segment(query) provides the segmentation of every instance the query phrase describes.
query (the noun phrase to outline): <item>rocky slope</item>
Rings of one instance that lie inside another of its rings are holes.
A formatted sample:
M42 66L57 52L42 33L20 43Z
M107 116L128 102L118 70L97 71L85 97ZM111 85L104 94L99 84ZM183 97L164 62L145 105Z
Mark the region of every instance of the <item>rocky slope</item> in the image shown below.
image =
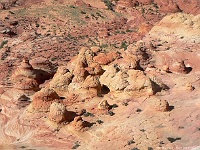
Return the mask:
M176 0L161 1L157 0L107 1L73 0L68 2L60 0L56 1L17 1L6 1L0 1L2 10L0 12L0 37L2 42L0 46L0 54L1 58L0 65L1 70L0 107L0 149L15 149L58 150L75 149L87 150L120 149L125 150L180 149L198 149L200 141L200 126L199 74L200 26L199 4L197 0L188 1Z

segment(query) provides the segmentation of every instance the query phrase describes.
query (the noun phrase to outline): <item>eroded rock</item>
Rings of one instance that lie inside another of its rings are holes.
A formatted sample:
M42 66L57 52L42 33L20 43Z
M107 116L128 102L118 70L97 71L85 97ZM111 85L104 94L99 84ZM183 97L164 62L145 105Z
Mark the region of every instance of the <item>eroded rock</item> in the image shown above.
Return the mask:
M146 106L147 104L146 108L147 110L151 110L156 111L165 112L170 110L169 103L165 100L160 99L156 97L153 97L147 100L147 102Z
M111 107L110 106L107 100L102 100L98 105L98 109L101 110L107 110Z
M49 111L50 107L50 105L54 102L58 102L60 98L57 93L53 90L48 88L44 88L42 89L33 95L32 106L35 111L45 111L43 112Z
M110 63L116 59L117 59L118 56L119 58L119 54L116 52L110 52L107 54L103 53L99 53L98 55L94 57L94 61L101 65L106 65Z
M50 105L50 110L48 116L50 120L57 123L61 123L67 121L68 121L67 118L67 112L66 108L62 103L54 102Z
M78 116L76 117L75 117L73 121L71 123L72 128L77 131L83 131L87 129L85 128L91 126L91 124L90 123L83 120L82 117Z
M188 73L187 69L185 65L184 61L179 61L175 62L171 65L170 70L174 72L181 73Z
M30 90L37 91L39 90L39 86L38 79L36 72L33 68L32 65L30 65L29 61L26 57L22 62L17 68L12 75L11 79L14 84L14 88L22 90Z

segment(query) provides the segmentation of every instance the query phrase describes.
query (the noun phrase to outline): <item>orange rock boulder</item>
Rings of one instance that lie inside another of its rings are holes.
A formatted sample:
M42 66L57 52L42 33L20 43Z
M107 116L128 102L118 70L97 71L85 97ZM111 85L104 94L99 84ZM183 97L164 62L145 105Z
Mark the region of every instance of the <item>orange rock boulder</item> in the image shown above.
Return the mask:
M49 111L50 107L50 105L54 102L58 102L60 98L57 93L53 90L48 88L44 88L42 89L33 95L32 106L35 111L42 111L44 112Z

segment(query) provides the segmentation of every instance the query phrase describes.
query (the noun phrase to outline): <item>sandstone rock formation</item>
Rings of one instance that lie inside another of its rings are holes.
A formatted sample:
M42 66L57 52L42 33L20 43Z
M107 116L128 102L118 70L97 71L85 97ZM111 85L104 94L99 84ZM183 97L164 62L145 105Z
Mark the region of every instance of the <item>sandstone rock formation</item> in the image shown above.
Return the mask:
M176 1L177 0L168 0L164 1L160 0L155 0L155 2L159 7L160 11L167 12L173 12L171 13L175 12L179 12L180 10L180 8ZM183 1L182 3L184 3Z
M119 58L119 54L116 52L110 52L106 54L104 53L100 53L96 56L94 57L94 61L101 65L106 65L110 63L116 59L117 59L118 56Z
M150 95L157 91L153 91L152 84L153 84L151 80L141 71L132 69L133 70L124 71L120 70L117 65L110 65L104 70L106 70L104 74L100 77L100 82L105 85L109 88L111 92L115 92L119 91L123 92L135 92L146 93Z
M93 61L94 53L93 51L87 48L82 48L77 58L69 63L69 65L65 67L59 68L57 72L54 77L50 83L50 87L56 90L56 92L57 90L59 95L65 96L70 93L78 93L78 90L80 90L87 95L88 91L90 95L95 95L99 94L101 89L101 85L99 81L99 77L103 72L101 66Z
M110 106L107 100L102 100L98 105L98 109L101 110L107 110L111 107Z
M66 107L61 103L55 102L53 102L50 106L49 112L48 116L50 120L57 123L61 123L69 120L66 119L68 119Z
M48 88L44 88L34 94L33 96L32 105L34 111L45 112L49 111L50 107L53 102L58 102L60 98L57 93L53 90ZM54 107L54 106L55 105L51 106Z
M181 62L174 62L170 68L171 71L181 73L187 73L187 71L186 67L184 63L184 61L179 61Z
M170 110L169 103L165 100L160 99L156 97L153 97L149 99L148 100L146 109L152 110L156 111L165 112Z
M76 117L75 117L73 121L71 123L72 128L76 131L82 131L87 130L85 128L90 126L90 123L87 122L82 119L82 117L78 116Z
M71 82L73 77L73 74L70 72L69 71L67 68L68 67L63 66L61 67L59 67L56 73L53 78L49 84L50 84L50 88L54 90L61 96L65 96L68 92L68 86Z
M199 15L193 16L195 15L191 15L180 13L176 13L178 14L174 14L167 16L160 21L160 23L153 27L151 31L149 33L143 40L146 44L147 47L152 47L150 48L154 51L159 51L154 54L155 65L157 68L162 69L163 66L168 66L170 71L175 72L184 73L188 73L191 71L195 71L199 70L199 67L195 64L198 58L196 57L199 53L195 50L198 49L199 37L199 32L198 28L196 24L199 24ZM169 26L173 25L173 29ZM148 44L153 46L147 46ZM191 53L195 53L194 55Z
M146 52L143 41L139 41L135 46L129 46L127 52L114 52L116 53L111 52L106 55L101 53L97 54L97 56L94 55L94 52L84 47L80 52L77 58L71 62L68 66L71 73L72 71L74 76L71 83L68 83L69 87L68 90L76 88L77 89L83 88L92 90L91 89L97 90L97 94L101 92L101 86L106 85L112 92L119 91L123 92L124 91L128 92L133 91L141 92L141 90L146 91L151 95L156 92L155 89L152 89L153 83L148 77L146 77L142 70L141 66L145 68L146 63L147 64L150 57ZM100 65L104 65L108 64L109 63L111 64L103 67L103 71ZM86 53L90 54L85 58ZM78 88L77 88L76 84L79 83ZM70 91L73 92L73 90ZM94 62L96 63L91 63Z
M185 1L181 0L177 0L177 2L176 2L179 8L185 12L185 13L198 14L200 13L200 2L197 0L190 0L192 1L188 0L183 0Z
M32 91L38 91L39 89L38 78L36 73L32 66L30 64L28 59L26 57L14 72L13 71L12 77L11 77L14 84L14 86L16 89Z
M146 53L146 50L142 41L140 41L134 46L130 46L126 52L111 52L106 55L102 53L95 54L91 49L85 48L81 49L78 56L68 64L68 66L59 67L57 72L49 84L50 88L54 89L60 96L66 96L70 93L85 95L96 96L101 94L101 87L106 86L112 92L145 92L151 95L157 92L150 78L148 78L142 70L148 63L150 56L151 55ZM106 67L105 65L109 63Z
M200 144L199 133L199 110L200 104L199 100L200 80L199 52L200 44L199 15L190 15L199 13L199 4L198 0L105 0L72 0L68 1L60 0L39 0L35 1L27 0L2 0L0 4L0 30L0 110L0 149L4 150L21 149L54 149L64 150L74 148L93 150L108 149L118 149L122 150L133 149L167 149L192 148ZM30 58L30 64L28 59L21 60L26 57Z

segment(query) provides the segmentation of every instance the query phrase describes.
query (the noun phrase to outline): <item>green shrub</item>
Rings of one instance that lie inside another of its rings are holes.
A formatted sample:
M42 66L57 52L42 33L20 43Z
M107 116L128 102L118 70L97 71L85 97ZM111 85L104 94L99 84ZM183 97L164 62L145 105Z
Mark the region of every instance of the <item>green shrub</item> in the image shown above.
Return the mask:
M128 46L128 45L126 41L123 41L121 44L120 48L122 49L123 47L125 51L126 50Z
M103 122L102 120L97 120L96 122L100 124L104 123Z
M3 40L0 46L0 49L4 47L4 45L8 43L8 41L6 39L4 42Z
M130 145L134 143L136 143L132 140L131 140L126 143L129 145Z
M105 5L108 7L108 10L114 11L113 8L114 5L113 4L110 0L104 0Z
M77 149L80 145L80 143L81 142L77 141L73 144L75 145L71 148L73 149Z
M108 114L111 116L113 116L115 113L111 111L108 111Z
M94 117L94 114L93 114L89 112L86 112L82 115L85 117L90 117L88 116Z

